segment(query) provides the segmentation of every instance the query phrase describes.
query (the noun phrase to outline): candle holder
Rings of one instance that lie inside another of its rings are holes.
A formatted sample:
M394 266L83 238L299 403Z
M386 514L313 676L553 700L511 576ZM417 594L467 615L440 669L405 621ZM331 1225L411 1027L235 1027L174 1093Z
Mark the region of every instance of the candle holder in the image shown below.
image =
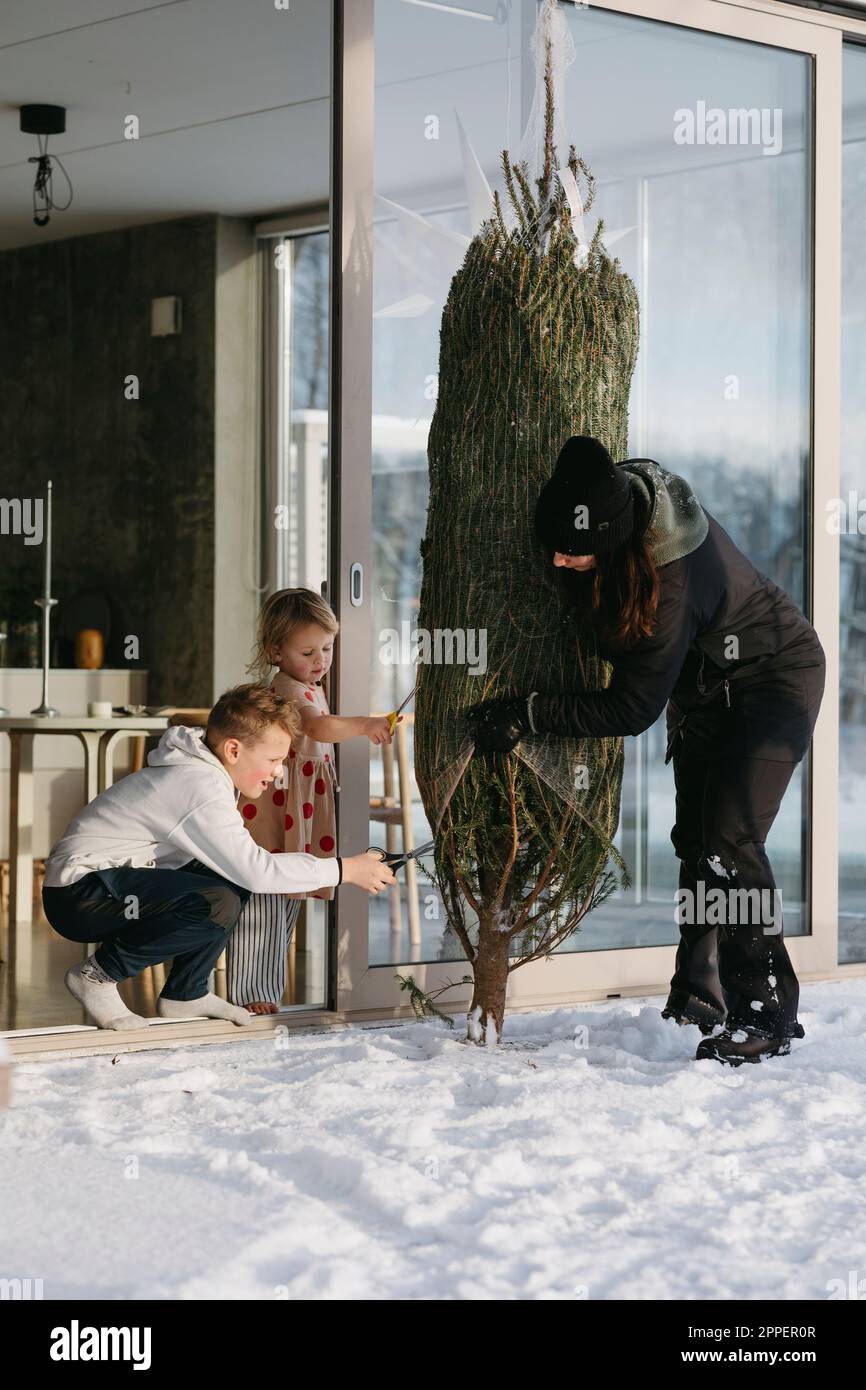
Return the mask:
M59 715L59 711L48 704L48 680L50 644L50 609L58 602L51 595L52 531L52 517L53 483L48 479L46 488L47 496L47 520L45 541L44 595L33 602L43 610L42 629L42 649L43 661L42 702L39 707L31 711L32 715L40 717L50 717Z
M43 610L42 626L43 630L43 662L42 701L41 705L30 712L33 716L50 717L56 716L61 712L48 704L49 643L50 639L50 610L59 600L46 596L33 601Z

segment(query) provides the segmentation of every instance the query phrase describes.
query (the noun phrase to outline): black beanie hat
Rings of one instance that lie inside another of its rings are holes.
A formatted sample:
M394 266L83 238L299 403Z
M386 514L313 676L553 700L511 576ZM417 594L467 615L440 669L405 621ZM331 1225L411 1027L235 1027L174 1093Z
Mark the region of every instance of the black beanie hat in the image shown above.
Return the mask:
M616 464L600 441L590 436L573 436L567 440L559 454L553 475L540 493L535 510L535 529L540 540L553 551L569 555L591 555L608 552L628 539L634 528L633 491L627 474ZM579 506L586 509L585 517L576 517L576 510Z

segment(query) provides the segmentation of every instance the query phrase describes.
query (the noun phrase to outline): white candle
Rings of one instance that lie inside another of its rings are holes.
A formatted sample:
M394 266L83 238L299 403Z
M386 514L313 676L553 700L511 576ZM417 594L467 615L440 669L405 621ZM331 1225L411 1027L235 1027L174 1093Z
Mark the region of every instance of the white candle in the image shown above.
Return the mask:
M45 598L51 597L51 556L52 524L52 483L49 479L47 486L47 510L46 533L45 572Z

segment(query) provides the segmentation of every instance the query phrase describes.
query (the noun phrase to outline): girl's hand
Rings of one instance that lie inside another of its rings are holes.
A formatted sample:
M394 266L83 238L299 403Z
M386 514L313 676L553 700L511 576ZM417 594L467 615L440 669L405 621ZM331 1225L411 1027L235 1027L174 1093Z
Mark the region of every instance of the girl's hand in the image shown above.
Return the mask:
M390 744L392 739L390 717L386 716L371 717L367 718L365 732L373 745Z

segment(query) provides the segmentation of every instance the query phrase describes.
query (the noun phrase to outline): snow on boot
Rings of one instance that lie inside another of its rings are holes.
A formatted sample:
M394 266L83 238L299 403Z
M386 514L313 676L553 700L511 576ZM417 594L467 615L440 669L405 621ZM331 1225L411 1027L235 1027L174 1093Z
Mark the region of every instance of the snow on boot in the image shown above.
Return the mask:
M673 1018L677 1024L682 1026L692 1024L697 1025L703 1034L709 1034L717 1027L724 1024L725 1016L720 1010L691 994L676 990L670 993L666 1004L661 1013L663 1019Z
M157 1012L162 1018L181 1019L199 1017L226 1019L240 1026L246 1026L253 1022L255 1016L243 1008L230 1004L212 993L208 993L198 998L190 1000L175 1000L161 995L157 1002Z
M747 1063L759 1063L769 1057L787 1055L791 1049L791 1038L772 1035L753 1028L740 1026L727 1027L716 1036L704 1038L697 1048L696 1060L715 1060L725 1065L738 1066Z
M120 998L116 983L96 961L94 954L71 968L66 973L64 979L66 986L100 1028L122 1031L148 1026L148 1020L131 1012Z

